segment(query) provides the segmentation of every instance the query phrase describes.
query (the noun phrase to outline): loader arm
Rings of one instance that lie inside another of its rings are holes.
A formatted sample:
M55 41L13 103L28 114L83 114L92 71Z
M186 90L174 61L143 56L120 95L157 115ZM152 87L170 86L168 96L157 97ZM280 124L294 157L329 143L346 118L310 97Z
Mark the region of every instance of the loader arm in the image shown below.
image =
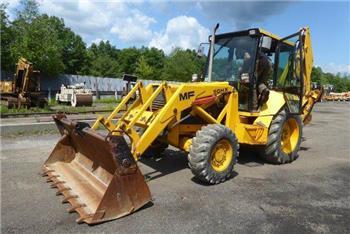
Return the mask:
M194 83L190 84L183 84L176 86L170 86L165 82L158 84L153 84L149 85L145 88L139 81L130 92L107 118L101 117L97 119L92 128L97 129L101 123L112 135L122 135L126 134L131 140L131 151L135 160L138 160L148 147L159 137L165 136L167 132L169 135L167 141L175 146L182 148L184 143L179 141L179 132L173 131L181 120L182 112L189 109L189 115L193 116L198 115L208 123L218 123L216 119L206 113L204 109L208 107L206 102L200 105L194 101L213 97L213 102L223 94L233 92L233 88L226 82L215 82L198 85ZM125 105L138 90L139 96L134 102L121 116L114 124L113 119L119 114ZM161 97L163 104L159 109L154 109L154 102ZM137 127L143 129L142 134L136 130ZM234 113L230 113L230 116L238 116L238 114L234 115Z
M16 66L16 72L14 76L13 84L14 86L14 90L17 90L17 92L23 95L28 91L29 84L30 80L30 75L32 74L33 70L33 68L32 63L31 63L27 60L24 58L20 58L17 63Z
M322 89L316 89L312 90L311 74L313 65L313 52L311 42L310 29L307 27L302 29L302 33L301 38L303 41L302 46L303 44L302 52L303 56L302 65L303 66L302 73L304 83L302 101L302 111L301 109L302 119L304 124L308 124L311 120L312 116L311 114L313 107L315 103L320 101L323 91Z

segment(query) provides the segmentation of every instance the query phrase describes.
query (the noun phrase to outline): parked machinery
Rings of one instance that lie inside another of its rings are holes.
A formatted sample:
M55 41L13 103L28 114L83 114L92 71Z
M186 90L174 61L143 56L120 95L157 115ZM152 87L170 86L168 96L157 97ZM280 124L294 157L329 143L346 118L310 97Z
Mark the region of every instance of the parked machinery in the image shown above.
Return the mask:
M84 83L78 83L80 84L70 85L66 86L62 84L60 92L56 94L56 101L59 103L65 103L69 104L74 107L79 106L91 106L93 101L93 97L92 90L87 88L86 88Z
M297 159L302 139L302 126L310 121L312 108L320 95L319 91L311 89L311 73L313 58L309 29L305 28L285 38L280 38L261 29L256 28L243 31L215 35L215 29L210 39L211 45L204 82L183 83L174 85L166 82L145 86L139 81L109 116L99 117L91 127L87 123L70 121L65 115L55 115L54 119L62 136L42 168L43 173L64 198L64 202L69 202L73 206L69 211L78 213L80 217L76 222L97 223L119 218L131 213L148 203L151 199L150 191L137 165L137 161L146 154L159 154L171 145L188 153L189 167L196 178L204 183L213 184L224 182L232 177L234 166L237 160L240 144L256 149L266 161L275 164L289 163ZM258 51L274 57L273 81L269 93L268 100L257 105L253 103L259 98L257 92L257 75ZM245 64L237 55L240 50L250 50L249 63ZM125 112L120 111L138 91L139 94ZM109 132L105 137L97 131L101 126Z
M350 101L350 91L346 92L343 92L339 93L335 92L331 92L327 95L325 95L323 96L323 100L328 101Z
M0 86L1 100L6 103L8 108L16 108L24 107L28 108L33 107L38 107L43 108L48 103L46 95L40 91L40 72L36 70L33 70L33 64L24 58L20 58L16 66L16 71L12 81L1 81Z
M137 76L132 75L128 74L124 74L122 78L122 81L123 79L125 85L122 90L117 90L115 91L115 95L117 99L125 97L135 85L138 78Z

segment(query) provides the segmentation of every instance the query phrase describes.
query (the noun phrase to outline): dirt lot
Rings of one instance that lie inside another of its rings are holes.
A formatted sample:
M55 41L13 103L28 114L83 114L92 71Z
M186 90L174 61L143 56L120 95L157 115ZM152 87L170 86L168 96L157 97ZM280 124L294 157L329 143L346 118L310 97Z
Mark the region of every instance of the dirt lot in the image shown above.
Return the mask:
M68 214L65 209L70 206L61 204L62 197L56 197L55 192L39 174L40 166L48 156L58 139L59 135L24 136L13 138L1 138L1 233L23 232L36 233L106 232L134 233L197 232L209 233L256 232L293 233L297 232L336 233L350 233L350 103L322 103L316 107L312 124L304 128L304 139L298 160L290 164L279 166L264 163L254 153L242 152L236 169L237 175L225 183L215 186L205 186L196 182L187 166L186 158L183 153L168 149L165 156L157 162L151 158L139 163L142 171L148 180L153 197L153 202L140 211L121 219L94 226L75 224L76 214Z

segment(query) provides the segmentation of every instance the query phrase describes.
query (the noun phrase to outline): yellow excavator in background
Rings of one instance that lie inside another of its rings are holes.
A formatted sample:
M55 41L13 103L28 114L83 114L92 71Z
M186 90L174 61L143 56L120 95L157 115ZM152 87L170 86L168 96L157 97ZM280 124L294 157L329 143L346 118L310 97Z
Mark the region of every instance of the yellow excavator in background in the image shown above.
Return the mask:
M309 28L303 28L289 36L281 38L262 29L255 28L247 30L215 35L218 25L209 38L210 46L206 67L202 82L185 83L173 85L166 82L145 86L139 81L109 116L100 116L91 127L87 123L71 121L65 115L59 114L53 117L62 136L49 157L42 167L43 174L58 190L57 194L64 196L63 202L72 204L70 212L77 212L80 216L77 222L93 224L115 219L131 213L148 203L151 199L150 191L137 165L137 161L144 156L160 154L170 145L188 153L188 164L194 176L204 183L217 184L226 181L232 177L239 152L239 144L258 150L262 158L273 164L289 163L297 159L302 137L303 125L310 121L312 108L319 98L321 92L311 89L311 73L313 58ZM257 68L259 54L264 53L274 63L269 82L269 93L268 100L257 105ZM249 63L245 62L237 53L243 50L249 53ZM108 134L104 135L96 130L106 129ZM125 110L125 104L135 97Z
M24 107L28 108L33 107L38 107L43 108L48 102L45 94L40 91L40 72L36 70L33 70L33 64L24 58L20 58L16 65L16 71L12 81L0 81L0 90L1 100L5 103L8 108L17 108Z

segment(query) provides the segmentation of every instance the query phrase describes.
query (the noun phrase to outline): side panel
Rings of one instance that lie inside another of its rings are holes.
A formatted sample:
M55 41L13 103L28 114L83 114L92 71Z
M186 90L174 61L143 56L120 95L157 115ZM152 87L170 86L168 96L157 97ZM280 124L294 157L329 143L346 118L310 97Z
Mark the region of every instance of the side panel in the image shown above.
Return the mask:
M240 143L252 145L266 145L268 138L268 133L269 127L273 118L280 110L285 104L285 100L282 93L274 91L270 91L269 99L266 104L264 104L258 116L255 120L253 124L244 124L242 123L237 125L235 132L237 136Z
M142 153L143 153L159 134L166 128L170 131L171 129L170 123L174 123L179 120L180 113L184 110L193 106L193 102L197 99L204 97L215 96L223 92L232 91L233 87L229 86L227 82L214 82L212 83L202 83L198 84L194 83L180 85L176 91L173 95L171 95L170 99L166 100L166 105L156 114L155 118L150 121L149 126L143 134L139 141L135 145L135 151L133 152L137 159ZM170 88L169 86L166 86L166 90ZM174 141L172 144L176 144Z
M266 104L263 105L260 112L260 116L266 116L271 115L273 116L278 113L281 108L285 105L285 100L283 94L283 93L275 91L270 91L269 98Z
M240 144L258 145L262 145L266 144L267 140L268 132L268 128L265 127L257 124L246 124L240 123L242 124L237 124L235 133L237 137Z

